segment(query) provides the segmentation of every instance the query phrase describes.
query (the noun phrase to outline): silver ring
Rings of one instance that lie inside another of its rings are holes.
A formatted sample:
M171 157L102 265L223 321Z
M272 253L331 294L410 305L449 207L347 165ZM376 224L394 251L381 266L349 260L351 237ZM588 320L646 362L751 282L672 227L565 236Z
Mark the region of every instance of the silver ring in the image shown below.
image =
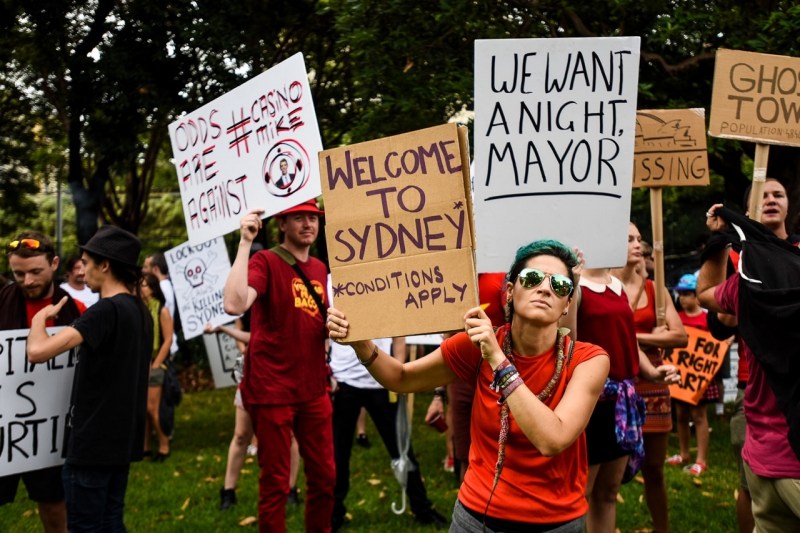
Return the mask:
M709 212L707 212L706 215L707 218L711 218L716 216L716 215Z

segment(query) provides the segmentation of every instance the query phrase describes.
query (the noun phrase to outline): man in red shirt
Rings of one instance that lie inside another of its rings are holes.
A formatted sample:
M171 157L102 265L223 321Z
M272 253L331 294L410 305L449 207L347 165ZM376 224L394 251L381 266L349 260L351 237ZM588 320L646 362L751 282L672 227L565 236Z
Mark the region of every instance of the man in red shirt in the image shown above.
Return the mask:
M260 467L259 524L261 532L285 532L285 505L289 493L290 449L292 431L298 441L307 481L307 495L305 519L307 532L329 532L334 502L335 470L332 425L332 407L327 392L325 309L320 309L317 300L324 306L327 271L325 264L308 254L319 232L319 217L323 213L312 200L278 214L279 227L285 238L279 247L257 253L250 259L250 249L261 225L261 209L251 210L240 222L241 237L238 252L225 287L224 306L226 312L236 316L251 308L251 341L245 361L243 381L240 386L244 405L250 415L258 442L258 460Z
M16 282L0 289L0 330L30 328L34 315L48 305L58 302L65 296L69 299L56 319L47 322L47 327L70 325L86 308L54 283L54 275L60 264L52 243L44 234L30 231L21 233L7 245L8 260ZM67 533L65 500L62 482L62 467L58 466L7 476L0 478L0 506L14 501L20 479L24 482L30 498L38 504L38 513L46 533Z
M740 338L739 349L740 357L746 360L750 372L744 395L744 411L747 427L742 455L746 477L752 499L752 509L756 527L760 531L800 531L800 460L792 450L788 438L788 425L760 364L744 340ZM740 275L738 271L726 279L728 255L737 257L733 264L738 264L738 254L727 247L707 259L702 266L697 285L698 298L703 306L713 311L739 317L739 285ZM787 232L785 221L788 211L788 200L784 186L775 179L768 179L765 184L761 222L780 238L796 244L797 238ZM709 209L707 223L712 231L726 230L729 225L714 213L721 203Z

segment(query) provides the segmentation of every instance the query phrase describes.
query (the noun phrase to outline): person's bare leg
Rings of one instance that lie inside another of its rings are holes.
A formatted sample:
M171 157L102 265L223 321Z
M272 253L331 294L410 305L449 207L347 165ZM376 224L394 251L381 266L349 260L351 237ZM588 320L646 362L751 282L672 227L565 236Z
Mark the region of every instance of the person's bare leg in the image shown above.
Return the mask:
M752 509L752 500L749 491L744 489L740 486L736 505L737 519L740 533L751 533L754 531L755 525Z
M628 461L628 455L599 465L590 465L589 470L589 477L591 481L593 468L595 478L589 492L587 484L587 499L589 503L589 510L586 517L587 533L614 533L615 528L617 496Z
M359 416L357 420L356 429L356 434L361 435L366 433L366 417L367 413L366 409L362 407ZM298 454L299 457L299 451Z
M588 501L592 494L593 489L596 478L599 471L600 465L588 465L588 475L585 496Z
M707 406L703 404L691 408L692 417L695 423L697 446L697 457L695 461L707 466L707 454L710 440L709 425L707 414Z
M149 400L148 402L148 415L145 420L145 430L144 451L146 454L150 452L151 444L151 438L152 430L149 413Z
M169 454L169 440L165 433L162 430L159 419L159 408L162 391L162 386L152 386L148 388L148 415L152 428L154 428L156 432L159 444L159 453L166 455Z
M691 433L689 425L690 419L690 410L689 405L679 401L675 401L674 404L676 410L677 428L680 452L680 455L685 459L690 458L690 443Z
M298 443L293 433L292 432L290 451L290 476L289 480L290 488L296 488L299 469L300 456Z
M224 487L226 489L235 489L246 457L247 448L253 436L253 430L251 420L249 414L243 409L237 407L235 418L235 431L229 448Z
M653 533L668 533L669 529L667 490L663 471L667 448L668 433L644 433L645 462L642 469L642 473L644 480L644 487L645 499L652 518L654 529Z
M448 404L446 411L445 418L448 428L445 433L447 454L448 457L455 458L454 442L453 441L454 435L454 431L453 427L451 410Z
M67 533L67 517L65 501L52 503L40 502L36 505L38 505L39 516L45 533Z

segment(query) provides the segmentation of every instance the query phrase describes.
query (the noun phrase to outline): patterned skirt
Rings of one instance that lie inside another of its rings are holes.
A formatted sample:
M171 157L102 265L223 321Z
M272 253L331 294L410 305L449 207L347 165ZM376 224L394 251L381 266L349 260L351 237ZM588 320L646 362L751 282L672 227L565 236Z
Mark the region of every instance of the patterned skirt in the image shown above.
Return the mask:
M660 433L669 432L672 428L671 405L671 398L668 386L658 384L642 379L637 376L635 379L635 391L644 399L646 407L646 416L643 428L643 433ZM655 350L647 352L648 359L653 366L657 367L663 364L660 351Z

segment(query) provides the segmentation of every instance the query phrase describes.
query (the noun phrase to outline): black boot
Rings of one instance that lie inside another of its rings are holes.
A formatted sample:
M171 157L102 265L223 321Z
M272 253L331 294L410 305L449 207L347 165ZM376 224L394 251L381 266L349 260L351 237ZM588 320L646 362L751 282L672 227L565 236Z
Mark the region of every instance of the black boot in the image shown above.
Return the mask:
M226 489L223 487L220 491L221 502L220 505L220 510L226 510L233 505L237 503L235 489Z
M428 509L430 510L416 514L416 518L417 522L423 525L434 525L438 530L447 527L449 523L446 518L432 508Z
M290 490L287 501L287 505L294 506L299 506L303 499L299 497L297 487L291 487Z

